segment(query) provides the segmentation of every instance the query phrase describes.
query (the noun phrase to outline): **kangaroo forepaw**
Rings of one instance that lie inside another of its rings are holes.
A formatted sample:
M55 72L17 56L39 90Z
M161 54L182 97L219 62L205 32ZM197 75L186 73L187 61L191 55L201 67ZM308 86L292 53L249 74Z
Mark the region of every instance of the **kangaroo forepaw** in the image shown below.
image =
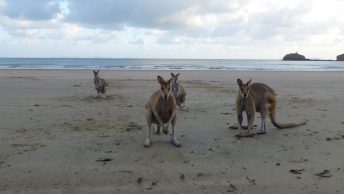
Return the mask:
M144 147L147 148L149 148L151 143L150 139L146 139L145 144L144 142Z
M175 138L171 138L171 141L170 141L173 145L177 147L181 147L181 143Z

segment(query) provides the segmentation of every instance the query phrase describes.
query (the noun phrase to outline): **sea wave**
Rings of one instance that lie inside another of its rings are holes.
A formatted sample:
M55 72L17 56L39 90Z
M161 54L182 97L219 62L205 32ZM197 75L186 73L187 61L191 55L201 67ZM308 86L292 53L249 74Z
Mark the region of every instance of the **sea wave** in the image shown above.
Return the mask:
M344 62L334 61L292 61L270 60L224 59L118 59L96 58L0 58L0 69L76 69L80 70L85 69L98 69L121 70L214 70L237 71L344 71Z

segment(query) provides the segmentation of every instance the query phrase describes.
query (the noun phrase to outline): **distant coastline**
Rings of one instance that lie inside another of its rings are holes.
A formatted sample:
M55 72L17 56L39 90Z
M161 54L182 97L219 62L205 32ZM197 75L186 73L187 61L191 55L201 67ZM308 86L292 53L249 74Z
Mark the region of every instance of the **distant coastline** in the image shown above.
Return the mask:
M303 55L300 54L296 52L294 53L290 53L285 55L282 60L285 61L344 61L344 54L338 55L336 58L336 60L328 59L309 59L307 58Z

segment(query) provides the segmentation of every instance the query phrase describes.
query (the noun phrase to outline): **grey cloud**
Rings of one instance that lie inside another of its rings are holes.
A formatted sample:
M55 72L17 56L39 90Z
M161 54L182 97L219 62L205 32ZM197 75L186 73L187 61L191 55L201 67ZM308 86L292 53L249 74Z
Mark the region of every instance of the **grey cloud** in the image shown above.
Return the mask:
M13 19L18 19L39 20L49 20L55 17L56 14L60 12L59 3L61 1L55 0L6 0L3 7L2 8L1 13L6 16Z
M236 42L236 37L244 38L247 40L266 40L281 37L287 40L291 40L316 34L325 33L324 30L313 24L308 25L299 20L310 8L309 1L305 1L294 6L289 7L284 5L275 7L279 3L271 4L264 4L266 1L257 1L269 8L263 12L245 10L249 4L256 1L249 0L179 0L175 1L167 0L5 0L5 6L0 8L1 14L13 19L24 18L31 20L49 20L55 17L57 13L65 14L58 22L71 24L75 24L92 29L98 29L111 31L124 30L128 27L160 30L164 32L163 35L155 35L158 44L174 44L176 39L180 42L192 43L204 40L213 40L216 42L226 41L227 43ZM208 23L201 20L200 25L197 25L197 19L209 15L216 17L216 22L212 23ZM60 4L64 2L68 11L61 9ZM195 24L188 23L190 18L196 20ZM128 42L132 44L138 43L142 43L140 40ZM43 24L44 28L50 28ZM0 21L0 25L5 22ZM17 28L11 26L7 28ZM197 16L194 18L189 16Z
M68 0L69 13L66 17L66 21L88 26L98 26L104 28L120 28L124 26L130 26L148 28L158 28L169 29L178 28L184 26L181 22L170 20L167 17L196 4L199 1L193 0L182 1L154 0L111 0L107 1L89 0Z

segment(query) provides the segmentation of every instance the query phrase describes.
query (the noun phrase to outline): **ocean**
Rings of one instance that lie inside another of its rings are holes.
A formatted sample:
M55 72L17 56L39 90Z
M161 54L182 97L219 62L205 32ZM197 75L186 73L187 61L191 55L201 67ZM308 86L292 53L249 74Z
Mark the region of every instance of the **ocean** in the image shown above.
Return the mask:
M215 70L238 71L344 71L344 62L334 61L293 61L271 60L259 60L237 59L124 59L102 58L0 58L0 69L80 69L123 70Z

